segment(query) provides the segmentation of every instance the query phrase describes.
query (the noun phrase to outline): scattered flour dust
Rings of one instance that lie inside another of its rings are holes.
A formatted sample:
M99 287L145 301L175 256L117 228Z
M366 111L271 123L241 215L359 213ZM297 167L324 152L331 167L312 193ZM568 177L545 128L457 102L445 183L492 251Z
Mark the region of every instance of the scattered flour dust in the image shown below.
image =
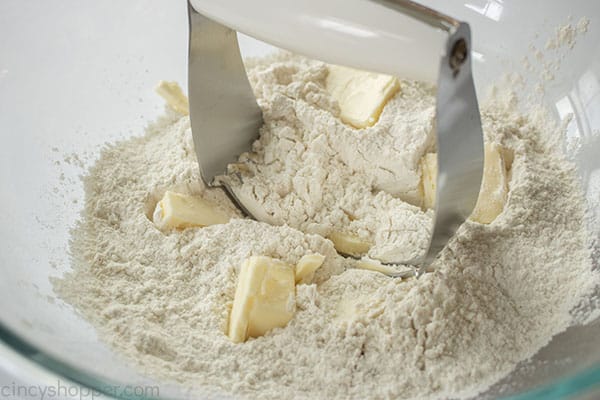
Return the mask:
M568 46L571 50L575 45L578 36L587 33L589 26L589 19L586 17L582 17L577 23L576 25L569 23L559 26L556 30L555 35L548 40L546 44L546 49L556 49L561 47Z
M496 94L481 110L485 137L513 151L509 200L503 213L489 226L467 221L436 262L436 271L418 279L391 279L379 273L352 268L354 261L336 255L331 242L319 235L333 228L346 228L372 238L384 247L377 234L408 252L421 250L431 216L398 198L409 197L419 178L417 160L430 149L434 89L411 82L402 82L402 91L387 105L377 126L356 132L338 123L336 105L326 96L323 87L327 69L321 64L285 54L249 63L250 75L266 119L250 165L255 175L246 177L241 190L255 188L257 201L268 208L278 226L237 218L227 224L162 234L148 218L156 202L168 188L206 195L235 215L235 211L220 192L206 189L201 185L187 117L168 114L148 128L146 135L106 147L84 181L87 195L82 220L73 233L74 270L54 284L57 292L97 327L101 337L146 374L201 390L209 387L218 392L259 399L298 398L361 399L365 398L416 399L461 398L476 395L510 372L518 362L532 356L554 336L575 321L572 311L597 283L599 274L592 272L584 221L584 202L572 166L559 152L560 133L541 112L519 113L514 96ZM327 257L313 284L297 286L297 314L287 326L241 344L232 344L224 333L241 262L250 255L268 255L292 263L308 252L320 252ZM397 198L377 189L400 188Z

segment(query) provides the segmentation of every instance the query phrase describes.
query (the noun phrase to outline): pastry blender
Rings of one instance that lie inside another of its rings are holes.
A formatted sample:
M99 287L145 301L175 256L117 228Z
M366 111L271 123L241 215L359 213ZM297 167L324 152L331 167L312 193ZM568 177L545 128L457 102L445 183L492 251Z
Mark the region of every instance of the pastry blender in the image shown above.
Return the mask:
M323 61L401 77L438 83L435 117L438 165L435 208L429 247L425 253L412 260L395 260L394 264L413 265L417 275L429 270L432 262L472 211L478 198L482 176L484 156L481 122L471 68L471 38L469 25L409 0L258 0L252 1L230 0L189 0L189 95L191 127L202 178L210 186L223 186L234 201L247 215L260 218L259 211L239 201L232 189L216 177L226 173L228 165L236 162L240 154L251 150L251 145L258 137L262 116L249 83L240 54L236 32L241 32L282 48Z

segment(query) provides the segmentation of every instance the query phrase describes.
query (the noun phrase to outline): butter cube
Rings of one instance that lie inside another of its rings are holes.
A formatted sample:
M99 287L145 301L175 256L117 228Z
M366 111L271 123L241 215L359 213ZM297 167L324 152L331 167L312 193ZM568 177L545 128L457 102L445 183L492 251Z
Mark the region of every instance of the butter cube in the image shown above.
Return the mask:
M489 224L502 212L508 196L508 180L507 171L503 157L504 152L499 146L491 144L486 144L485 149L485 159L484 172L479 197L475 208L470 218L474 221L484 224Z
M296 266L295 273L295 283L308 283L312 278L315 272L323 263L326 257L322 255L317 253L315 254L308 254L303 256L298 262Z
M189 103L188 99L185 95L180 87L177 82L169 81L163 81L161 80L155 88L155 90L166 102L168 106L178 113L184 115L189 115Z
M437 153L426 153L421 160L421 170L422 176L421 180L423 199L422 204L425 209L434 208L436 196L437 164Z
M358 70L342 66L330 65L328 76L326 80L326 89L338 103L340 108L342 121L356 128L364 128L372 126L377 122L385 105L400 89L399 79L391 76Z
M485 143L484 150L484 168L481 187L478 199L474 210L469 219L484 224L489 224L502 212L508 196L508 181L509 179L505 162L503 156L511 153L497 145L489 143ZM437 156L434 152L425 155L421 160L423 195L423 204L425 208L433 208L435 204L435 193L437 174Z
M371 244L354 235L335 231L330 234L328 238L332 241L336 250L340 253L349 255L354 256L360 256L365 254L370 250Z
M279 260L264 256L254 256L245 260L242 264L229 321L228 337L235 343L243 342L249 337L256 337L261 336L272 329L278 327L284 327L293 317L295 310L295 280L293 267Z
M161 230L170 229L182 229L192 227L203 227L211 225L227 223L230 218L215 205L205 200L201 197L167 191L162 199L158 202L153 215L153 220L156 226Z

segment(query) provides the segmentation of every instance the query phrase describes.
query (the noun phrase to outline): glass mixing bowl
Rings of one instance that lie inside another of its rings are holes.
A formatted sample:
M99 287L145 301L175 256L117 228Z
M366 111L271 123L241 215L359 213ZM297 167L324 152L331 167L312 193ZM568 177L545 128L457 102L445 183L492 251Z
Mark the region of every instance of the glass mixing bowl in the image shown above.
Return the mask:
M152 90L160 78L186 83L187 25L185 3L166 0L36 1L3 0L0 6L0 123L2 141L0 147L0 243L0 383L48 385L79 383L82 395L88 387L121 398L201 398L172 383L157 382L134 371L131 366L98 339L91 326L54 295L49 280L69 270L69 228L73 226L82 207L83 191L78 178L93 161L104 143L142 133L145 125L163 110L163 102ZM588 33L577 38L576 46L553 54L561 66L551 71L555 78L545 82L541 99L556 119L567 126L565 149L579 168L579 175L588 200L591 230L596 241L599 235L600 197L600 66L600 3L588 1L550 2L539 0L470 0L428 4L471 23L474 41L474 72L480 97L489 83L497 80L506 72L519 72L527 81L516 89L525 95L538 95L534 85L541 80L534 49L542 49L560 24L576 24L582 15L590 19ZM557 336L530 361L521 363L515 371L479 398L552 399L575 397L600 398L600 317L584 326L574 326ZM258 55L269 51L269 47L242 36L241 42L244 55ZM599 268L600 251L596 243L594 255L595 268ZM64 397L80 398L73 392L64 390Z

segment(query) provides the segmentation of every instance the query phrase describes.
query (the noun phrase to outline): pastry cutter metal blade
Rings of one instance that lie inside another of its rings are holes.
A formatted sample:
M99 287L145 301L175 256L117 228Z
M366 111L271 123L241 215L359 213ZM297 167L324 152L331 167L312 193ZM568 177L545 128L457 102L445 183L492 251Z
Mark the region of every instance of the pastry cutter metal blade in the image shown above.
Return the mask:
M437 82L435 124L438 164L435 211L429 246L424 254L412 260L395 260L394 264L414 265L417 276L431 269L431 264L475 207L481 184L484 157L482 127L471 67L471 38L469 25L411 1L401 0L333 0L329 1L259 0L248 2L237 0L188 0L189 48L188 85L191 127L202 178L208 186L223 186L236 205L248 215L260 219L258 212L243 204L224 180L215 179L225 174L229 165L236 162L241 153L250 151L262 124L262 115L245 72L235 32L242 32L274 45L320 60L408 78Z

